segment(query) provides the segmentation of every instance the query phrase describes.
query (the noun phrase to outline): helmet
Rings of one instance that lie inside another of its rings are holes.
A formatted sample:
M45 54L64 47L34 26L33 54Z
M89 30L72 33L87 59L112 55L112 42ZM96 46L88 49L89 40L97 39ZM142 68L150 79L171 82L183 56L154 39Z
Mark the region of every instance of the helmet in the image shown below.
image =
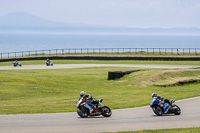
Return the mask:
M152 98L155 97L157 97L157 94L156 93L152 93Z
M81 91L80 93L80 97L82 97L86 95L86 92L85 91Z

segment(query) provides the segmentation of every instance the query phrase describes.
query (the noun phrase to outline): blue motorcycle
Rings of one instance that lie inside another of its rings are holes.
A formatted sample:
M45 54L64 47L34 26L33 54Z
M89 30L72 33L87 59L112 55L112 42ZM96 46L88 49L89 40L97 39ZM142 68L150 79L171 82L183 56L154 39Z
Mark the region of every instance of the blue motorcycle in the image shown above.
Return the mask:
M152 98L150 105L150 106L153 110L153 111L156 115L161 116L164 114L172 114L174 113L175 115L179 115L181 114L181 110L178 106L174 104L175 100L170 100L168 101L172 104L170 105L169 103L165 103L163 100L159 100L155 97L156 98Z

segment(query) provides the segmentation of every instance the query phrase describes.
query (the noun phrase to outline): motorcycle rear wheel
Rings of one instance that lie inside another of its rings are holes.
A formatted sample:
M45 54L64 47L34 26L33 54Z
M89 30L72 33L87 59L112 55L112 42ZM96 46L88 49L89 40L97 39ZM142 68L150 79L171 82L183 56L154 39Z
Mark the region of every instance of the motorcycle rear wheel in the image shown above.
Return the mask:
M163 111L162 111L161 107L157 106L154 106L153 109L154 113L159 116L162 116L163 115Z
M88 110L84 108L80 109L78 107L77 111L78 115L82 118L87 118L89 115L89 111Z
M104 106L103 108L102 106L102 111L101 112L104 117L110 117L112 114L112 112L110 108L106 106Z

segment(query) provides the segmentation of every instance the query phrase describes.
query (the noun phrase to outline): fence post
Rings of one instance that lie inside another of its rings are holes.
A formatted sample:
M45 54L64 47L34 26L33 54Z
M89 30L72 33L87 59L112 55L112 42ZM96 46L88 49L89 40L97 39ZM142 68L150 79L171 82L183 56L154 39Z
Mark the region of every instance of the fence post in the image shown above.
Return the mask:
M154 47L153 49L153 55L154 53Z
M197 56L197 52L195 47L195 53Z
M15 59L16 57L16 51L15 53Z
M22 52L22 58L23 56L23 50Z
M135 50L135 54L137 54L137 47Z
M9 52L8 54L8 59L9 57Z
M189 49L189 56L190 54L190 47Z
M2 57L2 52L1 54L1 59Z
M62 56L64 53L64 49L62 49Z

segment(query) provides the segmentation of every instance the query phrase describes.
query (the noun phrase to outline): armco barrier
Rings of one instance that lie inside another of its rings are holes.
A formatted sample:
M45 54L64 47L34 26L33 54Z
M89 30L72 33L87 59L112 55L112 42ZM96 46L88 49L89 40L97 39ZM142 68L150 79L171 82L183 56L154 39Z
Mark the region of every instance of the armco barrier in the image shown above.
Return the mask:
M0 59L0 62L12 61L16 60L20 61L33 60L46 60L48 58L51 60L144 60L161 61L200 61L200 57L109 57L97 56L99 57L93 56L68 56L64 57L60 56L60 57L58 56L54 56L56 57L30 57L18 58L14 58Z

